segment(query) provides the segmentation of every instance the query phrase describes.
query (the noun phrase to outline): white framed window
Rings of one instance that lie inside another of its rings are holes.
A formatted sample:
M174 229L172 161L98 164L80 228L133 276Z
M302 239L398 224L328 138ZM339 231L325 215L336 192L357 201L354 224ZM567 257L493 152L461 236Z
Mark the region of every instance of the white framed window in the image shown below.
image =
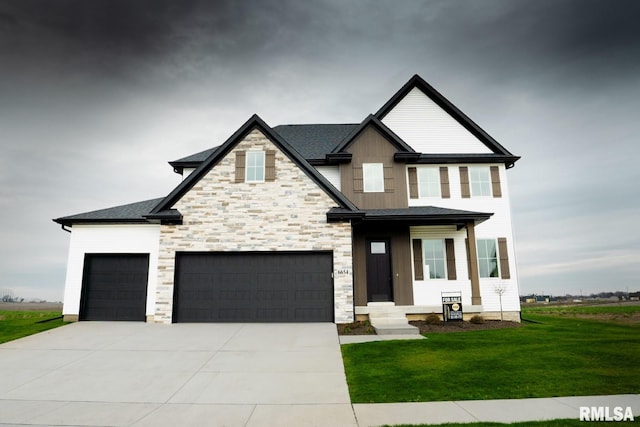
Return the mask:
M265 182L265 151L248 151L246 154L246 182Z
M384 192L384 168L382 163L363 163L363 192Z
M429 167L421 167L417 169L417 173L419 192L419 198L432 197L440 198L441 196L440 173L439 168Z
M444 240L440 239L423 239L422 242L424 270L424 276L430 279L446 279L446 269L445 246Z
M497 253L497 245L495 239L477 239L477 251L479 271L479 276L482 278L488 278L499 277Z
M491 183L490 172L489 167L481 166L470 166L469 169L469 178L471 190L471 195L475 197L482 196L492 196Z

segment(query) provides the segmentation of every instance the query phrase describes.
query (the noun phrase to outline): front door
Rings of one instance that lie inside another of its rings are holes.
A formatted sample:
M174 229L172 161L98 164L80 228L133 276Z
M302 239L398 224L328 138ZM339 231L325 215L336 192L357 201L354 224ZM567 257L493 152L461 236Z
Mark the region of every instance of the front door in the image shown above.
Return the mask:
M392 275L391 266L390 247L388 239L373 239L366 241L367 252L366 265L367 288L368 302L393 301L392 286Z

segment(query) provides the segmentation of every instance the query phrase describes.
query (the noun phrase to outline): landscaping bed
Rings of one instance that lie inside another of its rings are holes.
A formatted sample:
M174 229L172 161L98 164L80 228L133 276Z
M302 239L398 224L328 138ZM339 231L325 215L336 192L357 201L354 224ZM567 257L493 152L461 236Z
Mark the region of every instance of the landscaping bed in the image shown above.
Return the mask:
M410 324L419 328L421 334L432 333L448 333L463 332L481 330L486 330L510 328L516 328L522 326L521 323L506 321L485 320L484 323L472 323L467 321L461 322L441 322L434 323L423 321L409 321ZM375 331L368 321L357 321L347 324L338 324L337 327L339 335L375 335Z

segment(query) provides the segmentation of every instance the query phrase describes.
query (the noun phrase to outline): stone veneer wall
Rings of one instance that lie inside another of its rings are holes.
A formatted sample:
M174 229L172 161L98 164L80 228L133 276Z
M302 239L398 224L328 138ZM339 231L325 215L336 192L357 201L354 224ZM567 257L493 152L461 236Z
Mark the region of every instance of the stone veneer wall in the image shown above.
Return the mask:
M335 323L345 323L353 321L353 295L351 225L347 223L327 223L326 214L330 208L338 205L318 185L258 130L253 130L173 206L183 214L183 225L161 225L156 298L155 322L171 323L172 319L175 260L175 251L302 251L333 250ZM239 150L276 150L276 178L274 182L254 183L235 183L235 153Z

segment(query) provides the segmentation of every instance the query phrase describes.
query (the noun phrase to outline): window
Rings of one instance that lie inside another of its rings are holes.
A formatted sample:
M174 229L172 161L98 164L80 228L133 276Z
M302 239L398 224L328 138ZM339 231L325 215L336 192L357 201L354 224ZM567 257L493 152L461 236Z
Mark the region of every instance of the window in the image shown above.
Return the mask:
M420 167L418 170L419 197L441 197L440 188L440 172L438 168Z
M423 239L422 243L423 251L423 257L425 269L425 276L427 276L431 279L442 279L446 278L445 268L446 264L445 259L445 248L444 241L440 239Z
M246 182L264 182L265 178L265 151L248 151L246 154Z
M364 180L363 188L364 192L384 192L384 169L382 163L363 163L363 182Z
M485 167L478 166L476 167L470 167L469 169L471 190L471 196L492 196L491 187L491 181L490 177L489 168Z
M497 252L496 241L492 239L478 239L477 241L479 272L480 278L485 278L498 277L499 275L498 269Z
M386 242L382 241L383 242L371 242L370 245L370 250L371 254L386 254Z

